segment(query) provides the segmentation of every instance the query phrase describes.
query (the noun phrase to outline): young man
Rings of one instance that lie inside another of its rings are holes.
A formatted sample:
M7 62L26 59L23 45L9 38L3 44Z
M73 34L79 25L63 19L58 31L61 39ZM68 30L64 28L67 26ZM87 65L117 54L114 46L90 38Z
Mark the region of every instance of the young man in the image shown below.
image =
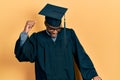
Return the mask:
M33 33L29 38L28 35L29 31L31 30L35 23L34 21L27 21L27 22L24 29L16 43L15 49L15 53L16 57L19 61L26 61L35 62L35 66L36 80L75 80L74 61L75 60L84 80L92 80L90 79L97 80L101 80L96 71L92 62L89 57L84 50L77 37L75 33L72 29L64 28L62 28L61 23L61 19L65 13L67 9L68 8L65 8L49 4L47 4L42 10L39 14L45 15L45 22L46 30L41 31L36 33Z

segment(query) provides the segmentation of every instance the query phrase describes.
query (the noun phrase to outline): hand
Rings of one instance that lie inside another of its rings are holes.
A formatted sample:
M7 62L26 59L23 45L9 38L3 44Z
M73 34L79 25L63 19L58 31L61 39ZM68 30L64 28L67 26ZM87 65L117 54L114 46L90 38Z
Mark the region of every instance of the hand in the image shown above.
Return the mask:
M95 80L102 80L99 76L96 76L92 79Z
M26 23L26 24L23 31L24 32L28 33L32 28L34 26L35 22L35 21L28 20Z

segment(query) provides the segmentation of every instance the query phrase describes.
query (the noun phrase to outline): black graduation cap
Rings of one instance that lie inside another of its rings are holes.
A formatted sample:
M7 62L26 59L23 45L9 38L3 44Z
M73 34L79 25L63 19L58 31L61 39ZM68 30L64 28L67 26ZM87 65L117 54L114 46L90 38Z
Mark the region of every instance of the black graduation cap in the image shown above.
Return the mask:
M50 25L56 28L60 26L61 22L61 18L65 15L65 13L67 10L67 8L62 7L50 4L46 4L46 6L38 13L45 16L45 21Z

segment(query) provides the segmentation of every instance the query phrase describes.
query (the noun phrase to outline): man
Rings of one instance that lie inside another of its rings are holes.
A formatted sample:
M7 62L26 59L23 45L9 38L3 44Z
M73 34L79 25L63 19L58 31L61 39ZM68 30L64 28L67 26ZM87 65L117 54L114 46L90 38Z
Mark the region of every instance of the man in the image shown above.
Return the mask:
M36 33L33 33L29 38L28 35L29 31L31 30L35 23L34 21L27 21L24 29L16 43L15 49L15 53L16 57L19 61L26 61L35 62L35 68L36 76L36 80L75 80L74 61L75 60L84 80L92 80L90 79L97 80L101 80L101 79L98 75L94 67L92 62L89 57L84 50L77 37L75 33L72 29L64 28L62 28L61 23L61 19L62 17L65 13L67 9L68 8L65 8L49 4L47 4L42 10L39 14L45 15L45 22L46 30L41 31Z

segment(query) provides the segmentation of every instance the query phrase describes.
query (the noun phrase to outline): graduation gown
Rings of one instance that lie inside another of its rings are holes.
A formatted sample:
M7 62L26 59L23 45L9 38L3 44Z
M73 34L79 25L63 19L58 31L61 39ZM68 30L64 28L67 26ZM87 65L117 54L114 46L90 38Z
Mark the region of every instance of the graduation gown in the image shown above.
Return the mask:
M35 33L33 33L29 39L29 36L21 48L20 43L20 39L17 40L15 47L15 53L16 57L20 62L22 61L26 61L35 62L35 66L36 80L75 80L74 62L74 60L75 60L83 78L83 80L90 80L95 76L97 76L97 73L92 62L89 57L84 50L77 37L74 31L71 29L66 28L66 42L65 44L64 37L64 29L63 29L58 33L56 41L54 42L51 38L46 32L45 30Z

